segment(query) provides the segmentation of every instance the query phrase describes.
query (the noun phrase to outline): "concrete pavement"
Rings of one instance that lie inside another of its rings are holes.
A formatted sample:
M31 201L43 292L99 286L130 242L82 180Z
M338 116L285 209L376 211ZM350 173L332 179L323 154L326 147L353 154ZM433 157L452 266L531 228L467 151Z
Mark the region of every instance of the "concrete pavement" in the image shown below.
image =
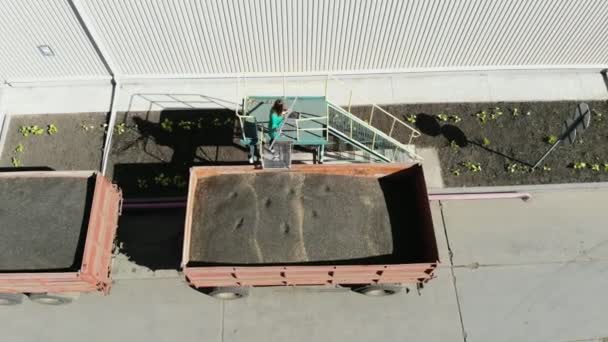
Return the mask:
M109 337L118 340L181 341L371 341L465 341L504 341L605 341L608 336L608 316L604 313L608 303L605 293L608 283L608 213L605 209L608 188L537 191L529 202L514 200L472 201L432 203L432 212L442 263L435 278L419 294L414 288L392 297L370 298L344 291L313 288L255 288L247 299L229 302L219 302L190 289L174 271L165 273L166 278L158 276L135 280L142 274L121 273L110 296L84 295L75 303L62 307L48 307L28 302L16 307L0 307L2 341L106 341Z

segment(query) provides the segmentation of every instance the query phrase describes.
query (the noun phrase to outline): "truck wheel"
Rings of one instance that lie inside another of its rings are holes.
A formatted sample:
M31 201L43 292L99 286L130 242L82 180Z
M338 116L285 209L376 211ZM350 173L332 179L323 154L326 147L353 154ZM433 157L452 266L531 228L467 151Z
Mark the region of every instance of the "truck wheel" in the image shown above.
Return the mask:
M231 300L243 298L248 296L248 289L240 287L218 287L210 289L207 294L214 298L224 300Z
M23 299L23 295L19 293L18 294L8 293L0 293L0 306L16 305L21 303Z
M51 305L59 305L68 304L72 302L78 298L79 294L75 293L76 294L64 293L57 294L51 293L31 293L33 294L28 294L28 298L32 301L40 304Z
M356 292L365 295L369 296L378 297L393 295L400 292L401 288L397 286L377 285L366 285L368 286L357 287L352 290Z

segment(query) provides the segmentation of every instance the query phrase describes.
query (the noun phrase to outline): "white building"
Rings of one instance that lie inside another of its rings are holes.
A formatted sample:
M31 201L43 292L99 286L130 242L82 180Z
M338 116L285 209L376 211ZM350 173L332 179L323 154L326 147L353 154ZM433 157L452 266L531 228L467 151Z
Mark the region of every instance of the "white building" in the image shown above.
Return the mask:
M546 70L546 84L557 87L570 87L555 83L556 72L590 72L594 77L578 81L598 86L600 71L608 67L608 2L603 0L510 0L504 1L482 0L290 0L209 0L137 1L109 0L0 0L0 80L3 84L3 112L109 111L113 79L123 85L123 96L117 105L124 110L130 100L128 95L145 89L149 92L214 92L223 86L234 91L236 76L261 77L268 82L273 76L279 84L285 76L291 86L293 76L304 76L310 81L330 73L349 80L356 74L354 86L377 102L399 102L409 99L396 96L400 84L420 75L470 75L472 82L489 82L486 75L495 71ZM422 95L446 82L422 81L417 87ZM463 100L484 100L483 95L464 93ZM421 100L438 101L450 98L423 98ZM556 93L553 97L568 96L567 88L565 93ZM458 88L460 81L456 81L450 88ZM378 94L368 93L368 89L375 89ZM300 77L299 87L306 86ZM405 86L401 93L412 91ZM393 91L378 91L385 87Z

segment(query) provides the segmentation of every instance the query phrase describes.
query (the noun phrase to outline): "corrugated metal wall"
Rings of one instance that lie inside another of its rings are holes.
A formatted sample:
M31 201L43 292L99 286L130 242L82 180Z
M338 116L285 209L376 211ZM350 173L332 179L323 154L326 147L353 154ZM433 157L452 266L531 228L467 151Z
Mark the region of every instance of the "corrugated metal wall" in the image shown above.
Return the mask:
M460 70L467 68L507 68L513 66L546 67L608 65L608 1L603 0L336 0L74 0L102 47L106 49L117 74L132 76L192 75L238 73L407 71L434 69ZM108 75L71 8L69 0L0 0L0 79L19 79L82 78ZM49 44L57 54L53 57L43 57L35 47L41 44Z
M109 77L104 66L66 0L0 0L0 80L5 80L75 78L86 78ZM49 45L56 54L51 57L44 57L38 50L37 45Z
M409 0L298 0L177 0L152 1L80 0L120 69L119 73L131 75L250 73L387 70L411 70L429 68L453 68L482 66L589 65L608 64L608 1L604 0Z

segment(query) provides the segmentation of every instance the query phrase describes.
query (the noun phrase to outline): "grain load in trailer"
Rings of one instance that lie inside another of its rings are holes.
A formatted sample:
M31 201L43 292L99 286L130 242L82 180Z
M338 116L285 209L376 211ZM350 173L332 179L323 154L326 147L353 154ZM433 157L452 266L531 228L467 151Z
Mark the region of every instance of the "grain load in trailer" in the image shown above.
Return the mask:
M34 301L55 304L69 302L77 293L95 291L108 292L111 284L110 271L113 245L121 203L121 191L102 176L92 171L33 171L29 172L0 172L0 302L7 304L19 303L25 293Z
M240 296L246 286L297 285L398 285L408 283L421 283L429 280L438 261L437 250L422 170L419 165L360 165L295 165L289 171L272 171L240 167L198 167L191 170L183 259L184 272L189 282L195 287L209 290L211 294L228 289Z

